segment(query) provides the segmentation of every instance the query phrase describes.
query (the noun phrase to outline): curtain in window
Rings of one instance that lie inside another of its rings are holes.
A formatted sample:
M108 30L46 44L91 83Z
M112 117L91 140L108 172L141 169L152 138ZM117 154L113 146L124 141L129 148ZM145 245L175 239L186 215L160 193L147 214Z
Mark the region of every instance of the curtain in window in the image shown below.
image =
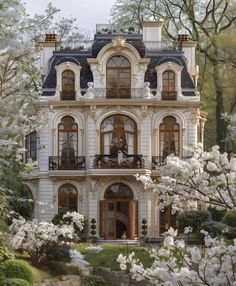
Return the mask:
M119 150L126 154L135 154L137 149L137 127L135 121L130 118L126 116L122 115L115 115L107 118L102 122L101 127L101 153L108 155L116 155Z

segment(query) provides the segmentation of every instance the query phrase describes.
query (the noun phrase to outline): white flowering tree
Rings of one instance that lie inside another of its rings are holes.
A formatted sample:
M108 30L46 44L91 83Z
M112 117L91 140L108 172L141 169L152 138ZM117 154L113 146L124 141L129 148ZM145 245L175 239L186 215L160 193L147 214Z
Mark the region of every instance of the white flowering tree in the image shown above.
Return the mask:
M14 250L21 249L25 250L30 256L33 264L37 265L44 256L49 248L54 247L65 244L68 242L72 242L74 239L78 239L75 229L74 224L81 231L83 228L84 222L84 218L81 214L74 212L68 212L62 217L69 219L70 223L65 224L55 225L53 223L43 222L38 223L36 220L31 221L27 221L23 218L17 219L13 219L13 223L10 227L10 245Z
M196 246L187 246L183 240L173 240L177 233L178 232L171 229L164 234L166 235L162 247L150 250L150 256L155 260L150 268L145 268L136 258L135 260L134 252L127 256L120 254L117 260L122 270L126 270L132 272L132 278L140 281L146 279L153 283L154 285L169 286L195 286L199 285L218 286L236 286L236 277L235 273L236 265L236 238L232 245L227 245L223 239L216 238L212 238L205 232L205 248L200 248Z
M236 210L236 158L234 157L229 158L228 153L220 153L218 146L214 146L210 152L205 152L200 144L196 147L191 149L192 155L189 159L182 159L179 157L172 155L168 156L166 160L166 164L157 168L161 178L157 181L155 181L149 176L137 175L137 179L143 182L146 189L149 189L159 194L159 206L162 210L166 205L171 205L173 213L177 211L182 211L187 209L191 209L199 203L208 206L210 205L219 209L232 210Z

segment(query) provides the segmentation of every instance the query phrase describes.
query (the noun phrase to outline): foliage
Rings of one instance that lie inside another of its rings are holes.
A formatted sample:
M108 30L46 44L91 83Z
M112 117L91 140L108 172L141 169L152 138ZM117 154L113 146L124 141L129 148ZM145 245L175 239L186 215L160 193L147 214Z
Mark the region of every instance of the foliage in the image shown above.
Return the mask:
M164 37L176 41L178 33L188 34L191 40L196 41L197 47L197 59L200 66L200 74L198 87L210 112L208 121L206 127L212 136L207 137L207 141L213 140L209 146L217 143L223 150L227 148L226 136L226 125L220 114L227 110L230 114L236 108L235 83L233 81L236 65L235 49L236 45L235 37L236 9L235 1L213 0L206 0L192 1L180 0L176 1L168 0L116 0L111 11L112 20L119 26L126 27L133 24L140 29L142 20L155 20L164 19ZM213 107L216 110L212 111Z
M214 207L209 206L207 210L210 212L211 218L214 221L221 221L224 216L226 212L226 210L218 210Z
M15 278L22 279L28 281L31 285L33 282L33 278L32 273L27 264L20 260L12 259L10 260L8 260L0 264L0 270L5 274L3 275L7 278Z
M96 221L93 217L91 220L91 227L90 225L91 231L90 232L92 236L95 236L96 234Z
M222 235L227 228L227 225L223 223L219 222L211 221L206 221L201 225L201 229L207 232L208 232L211 237L216 237Z
M222 222L232 227L236 227L236 211L229 211L228 213L227 211L222 220Z
M86 283L86 285L91 286L105 286L107 285L105 281L101 276L94 275L90 275L88 276L84 276L82 277L82 281Z
M75 224L79 231L83 229L83 223L84 219L83 216L77 213L69 213L64 214L63 219L68 219L66 224L55 225L51 223L43 222L38 223L37 221L26 221L22 218L18 220L13 218L13 222L10 228L11 234L11 238L10 243L13 249L24 249L28 253L31 258L33 264L37 265L46 254L48 249L59 246L59 245L63 245L67 242L78 238L77 233L75 230Z
M57 246L49 247L46 251L46 256L48 260L53 260L58 261L56 260L69 261L70 259L70 250L69 246L65 245L61 245Z
M6 278L8 279L4 279L3 281L0 281L2 286L30 286L33 284L31 284L27 281L23 279L17 278Z
M132 278L139 281L147 279L154 283L156 285L166 285L170 286L181 285L213 285L211 286L227 285L231 286L235 285L236 279L234 271L236 260L236 238L232 245L227 245L224 240L224 239L212 238L205 232L205 247L203 252L200 247L194 246L190 247L186 246L184 240L174 240L174 238L178 233L172 229L169 229L164 240L163 245L159 248L152 249L150 252L150 256L154 258L154 262L151 267L145 268L132 253L127 256L120 254L117 259L120 264L120 269L130 271L132 274Z
M147 220L146 219L142 219L142 235L145 237L147 234Z
M201 227L202 223L210 220L210 213L206 211L187 211L189 212L184 212L180 214L177 218L178 224L177 222L178 227L178 231L179 231L182 233L184 233L185 227L189 227L188 226L192 227L192 231L195 232L199 231L199 230Z
M161 210L168 205L172 205L172 212L187 210L197 208L197 204L204 204L207 206L213 206L220 210L224 209L230 211L236 209L236 158L232 157L230 159L228 153L219 153L219 146L214 146L210 152L204 151L201 145L196 146L187 150L192 152L192 157L188 159L182 159L179 157L171 155L167 157L165 165L157 168L161 176L159 182L155 182L148 176L142 175L138 175L135 177L144 184L145 188L158 192L160 201L159 206Z

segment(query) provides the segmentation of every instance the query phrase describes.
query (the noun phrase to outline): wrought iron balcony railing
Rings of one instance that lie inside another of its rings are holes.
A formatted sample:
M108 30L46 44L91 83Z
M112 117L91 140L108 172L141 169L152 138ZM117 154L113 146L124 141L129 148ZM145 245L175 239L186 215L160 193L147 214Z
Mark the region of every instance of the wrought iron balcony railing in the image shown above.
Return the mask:
M62 157L64 156L50 156L49 159L49 170L85 170L85 156L64 157Z
M142 155L127 155L120 151L115 155L95 155L94 162L94 168L120 168L135 169L144 168L144 160Z

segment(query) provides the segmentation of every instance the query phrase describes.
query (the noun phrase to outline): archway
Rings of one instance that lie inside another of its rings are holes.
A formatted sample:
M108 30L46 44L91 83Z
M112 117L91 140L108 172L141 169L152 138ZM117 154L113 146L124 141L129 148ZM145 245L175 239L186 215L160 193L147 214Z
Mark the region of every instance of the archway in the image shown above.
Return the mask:
M101 200L100 205L100 235L104 237L104 239L121 239L124 234L129 239L133 239L137 234L137 221L138 207L137 202L134 198L132 190L126 184L122 183L116 183L109 186L106 190L104 196L104 200Z

